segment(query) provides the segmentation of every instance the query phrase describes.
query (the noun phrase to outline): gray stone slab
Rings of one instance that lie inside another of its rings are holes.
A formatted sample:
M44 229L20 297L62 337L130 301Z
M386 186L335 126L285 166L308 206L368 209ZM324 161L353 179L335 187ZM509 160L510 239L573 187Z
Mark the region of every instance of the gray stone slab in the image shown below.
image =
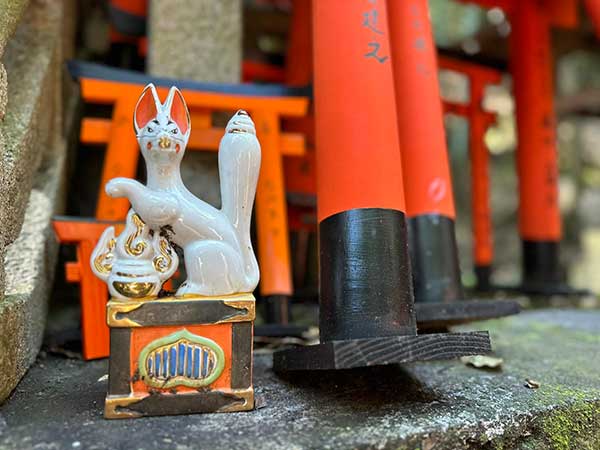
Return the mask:
M5 68L1 61L7 42L14 32L28 4L28 0L0 0L0 120L4 119L8 98L8 87L7 76ZM3 144L0 141L0 146Z
M438 449L508 448L513 449L591 449L600 447L600 311L565 310L532 312L476 325L474 329L490 329L497 355L504 360L502 371L494 372L471 368L458 361L440 362L368 368L335 372L298 373L278 377L271 369L271 354L257 351L254 380L258 401L257 410L248 413L215 414L109 421L102 418L103 401L107 384L107 360L85 362L42 355L0 412L0 448L11 449L45 448L62 449L155 449L236 448L285 449L325 448ZM538 390L525 387L527 377L539 381Z
M0 56L2 55L4 47L16 28L28 3L28 0L0 0Z
M14 35L7 45L3 60L8 73L8 106L6 115L0 123L0 224L0 261L4 260L7 245L13 242L19 235L36 173L48 149L55 145L56 137L62 137L62 78L61 53L66 46L61 42L67 35L61 27L68 20L62 15L63 7L70 3L57 0L50 0L43 2L35 2L27 9ZM0 264L0 302L5 293L5 267Z
M4 260L4 265L6 272L6 295L0 302L0 365L2 372L0 379L0 401L6 398L35 359L41 345L46 318L47 302L50 296L58 246L51 225L52 217L63 209L66 153L64 143L60 140L46 155L36 176L34 187L31 192L21 232L15 242L8 246Z
M34 360L41 344L45 323L47 302L51 291L57 245L51 226L52 215L61 211L65 195L64 191L66 148L63 132L63 109L61 55L66 46L63 42L68 34L61 28L65 21L61 11L67 3L60 0L48 0L32 3L7 46L4 60L9 73L9 96L8 111L0 127L5 139L0 158L0 256L2 263L0 267L0 365L3 369L0 378L0 401L6 398Z

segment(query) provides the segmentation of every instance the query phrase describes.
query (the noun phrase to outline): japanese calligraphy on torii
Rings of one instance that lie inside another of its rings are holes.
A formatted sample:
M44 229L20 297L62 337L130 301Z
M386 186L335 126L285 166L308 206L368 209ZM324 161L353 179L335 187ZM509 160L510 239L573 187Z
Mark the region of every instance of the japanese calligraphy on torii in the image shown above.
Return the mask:
M377 40L380 36L384 36L384 31L378 27L379 19L379 12L376 4L378 0L368 0L369 3L373 5L371 9L363 13L363 19L362 26L369 29L373 34L373 39L366 44L371 50L363 55L367 58L373 58L380 63L384 63L390 57L386 55L382 56L380 52L381 43Z

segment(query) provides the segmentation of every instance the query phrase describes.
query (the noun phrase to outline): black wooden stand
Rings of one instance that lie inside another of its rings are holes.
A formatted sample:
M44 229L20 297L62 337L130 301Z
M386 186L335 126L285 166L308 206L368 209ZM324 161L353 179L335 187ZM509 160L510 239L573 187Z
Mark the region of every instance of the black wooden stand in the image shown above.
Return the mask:
M408 220L409 228L409 244L415 293L415 301L418 330L441 329L453 325L517 314L520 310L518 302L508 300L467 300L461 282L457 248L455 238L454 221L446 216L435 214L427 214L413 217Z
M515 292L533 296L581 296L592 295L591 290L574 288L565 282L565 274L559 260L559 242L553 241L534 241L522 240L522 282L515 286L494 284L490 283L491 267L480 268L476 271L477 279L477 291L482 292L495 292L500 291Z
M407 231L404 213L396 210L375 208L345 210L327 218L319 224L320 258L320 345L282 350L274 354L274 370L298 370L339 369L363 366L454 358L460 356L487 353L492 349L487 332L447 333L418 336L413 303L413 292L406 236Z
M260 301L262 308L263 317L266 323L255 326L254 335L260 337L301 337L308 331L308 327L291 323L291 301L290 297L283 295L264 296Z

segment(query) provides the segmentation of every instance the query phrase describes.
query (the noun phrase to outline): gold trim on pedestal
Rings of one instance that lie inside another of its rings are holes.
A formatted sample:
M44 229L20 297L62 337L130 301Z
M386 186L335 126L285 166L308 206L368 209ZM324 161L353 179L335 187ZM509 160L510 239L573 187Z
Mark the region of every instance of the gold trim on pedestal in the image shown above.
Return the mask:
M221 296L209 296L188 295L180 297L173 297L151 298L125 300L115 299L111 299L107 305L107 323L109 327L141 327L142 325L132 319L125 317L119 318L118 314L126 314L139 308L143 305L156 304L167 304L175 306L179 303L190 302L210 302L212 301L221 302L225 305L240 310L246 310L245 314L235 315L212 323L217 324L254 321L255 317L255 299L252 293L246 293Z
M132 404L137 403L143 399L139 397L129 396L112 396L108 395L105 400L105 406L104 417L108 419L118 419L137 418L142 416L141 414L133 411L123 411L121 412L117 411L117 407L127 407Z
M117 314L122 313L127 313L135 310L142 306L143 302L135 301L109 301L107 305L107 323L109 327L140 327L140 324L126 317L124 318L117 318Z
M254 321L255 317L255 301L253 296L252 299L240 300L223 300L223 303L227 306L242 310L244 309L248 311L243 315L238 315L233 317L216 322L217 324L222 323L237 322Z
M137 397L132 395L126 396L112 396L108 395L105 400L105 410L104 417L107 419L125 419L138 418L146 415L142 412L137 412L129 410L122 411L118 411L118 407L125 408L141 401L147 397ZM252 386L250 388L241 390L218 390L210 392L218 392L231 399L231 404L222 407L211 412L222 413L245 411L254 410L254 390ZM192 394L187 393L183 394L155 394L158 395L167 395L171 396L184 395L202 396L202 393L194 393ZM139 408L143 411L143 405ZM243 403L238 401L243 399Z
M245 400L241 404L236 402L218 409L216 412L223 413L229 412L248 411L254 409L254 390L252 386L250 388L242 390L233 390L229 393L233 395L237 398Z
M183 301L182 300L192 301L190 300L203 301L215 300L226 301L255 301L255 298L252 293L234 293L236 294L231 294L216 296L206 296L194 294L186 294L179 296L165 297L155 300Z

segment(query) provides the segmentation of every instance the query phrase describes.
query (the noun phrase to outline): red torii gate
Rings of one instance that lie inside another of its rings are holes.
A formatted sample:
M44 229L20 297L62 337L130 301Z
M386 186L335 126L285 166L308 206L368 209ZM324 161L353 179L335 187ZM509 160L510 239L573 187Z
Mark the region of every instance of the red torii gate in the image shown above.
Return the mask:
M493 243L493 229L490 200L489 152L485 144L484 138L487 130L496 120L495 113L483 110L483 100L486 86L500 83L502 75L499 71L476 64L444 57L438 55L438 65L440 69L453 71L465 75L469 81L469 101L465 104L460 104L444 102L444 112L466 117L469 124L469 153L471 165L470 179L471 183L471 206L473 242L473 256L474 268L477 278L478 288L487 289L489 285L494 252Z
M519 232L522 242L522 291L546 294L574 292L564 283L564 276L559 259L559 245L562 235L558 190L558 158L556 144L556 119L554 107L553 64L549 29L553 26L571 28L578 25L578 0L461 0L466 3L476 3L486 8L499 7L510 17L512 30L509 40L510 47L509 64L513 81L518 139L516 162L519 181ZM586 5L592 13L592 18L599 17L600 5L599 0L587 0Z

